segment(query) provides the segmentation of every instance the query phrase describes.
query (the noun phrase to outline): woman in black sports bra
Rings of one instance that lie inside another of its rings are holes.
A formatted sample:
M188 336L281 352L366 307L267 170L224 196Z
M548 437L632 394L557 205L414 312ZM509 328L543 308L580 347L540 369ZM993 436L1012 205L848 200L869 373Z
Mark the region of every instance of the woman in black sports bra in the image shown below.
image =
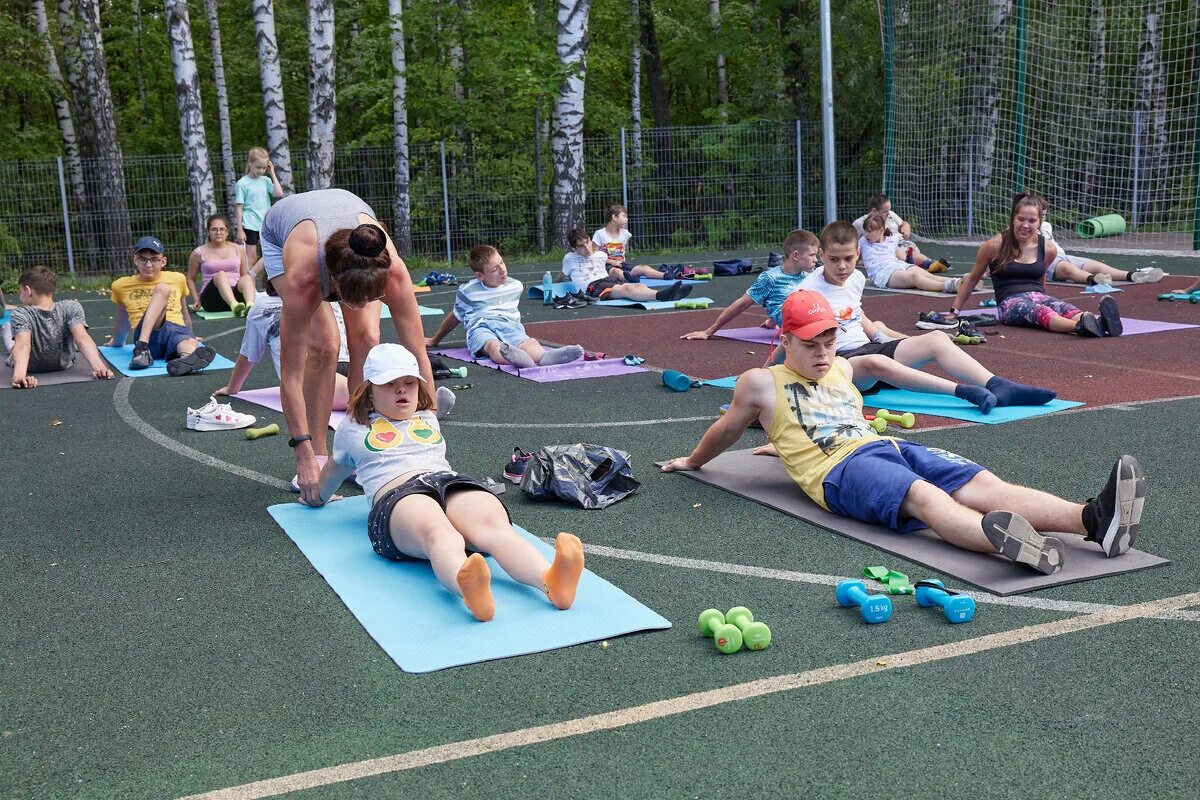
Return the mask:
M1053 242L1048 242L1038 233L1046 211L1046 203L1040 196L1025 192L1013 197L1010 225L981 246L970 274L963 279L950 312L957 314L987 269L993 283L999 323L1008 325L1043 328L1050 331L1090 337L1121 336L1122 326L1117 302L1109 295L1101 299L1098 314L1083 311L1068 302L1046 295L1044 283L1046 268L1057 256L1057 248Z

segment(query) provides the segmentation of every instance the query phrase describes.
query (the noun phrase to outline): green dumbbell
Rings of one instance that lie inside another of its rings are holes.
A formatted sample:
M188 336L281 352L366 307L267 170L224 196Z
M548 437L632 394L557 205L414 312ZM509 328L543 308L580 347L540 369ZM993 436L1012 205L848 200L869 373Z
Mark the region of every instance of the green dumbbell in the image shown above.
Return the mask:
M877 416L867 419L868 425L878 433L883 434L887 428L887 422Z
M716 649L725 654L732 654L741 649L743 642L742 631L736 626L727 622L723 613L717 609L711 608L701 613L698 619L699 630L703 636L712 638Z
M272 423L268 425L260 428L251 428L246 430L244 435L247 440L254 440L266 436L277 435L280 431L280 426L276 423Z
M876 419L880 419L897 424L904 429L911 429L915 424L915 415L910 412L904 412L900 414L896 414L886 409L880 409L875 412Z
M739 606L730 609L725 615L726 622L735 626L741 631L744 646L749 650L761 650L767 648L771 641L771 631L765 623L755 621L752 611L745 607Z

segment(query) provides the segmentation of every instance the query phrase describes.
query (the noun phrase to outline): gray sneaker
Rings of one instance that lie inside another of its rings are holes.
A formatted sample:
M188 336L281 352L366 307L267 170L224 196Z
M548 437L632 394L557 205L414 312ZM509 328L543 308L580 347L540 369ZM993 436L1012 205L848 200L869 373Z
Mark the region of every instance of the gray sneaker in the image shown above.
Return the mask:
M141 370L146 369L152 366L154 360L148 346L144 343L138 342L135 346L134 353L129 364L129 369L134 370Z
M176 377L202 370L212 362L216 355L216 351L204 345L199 345L192 353L172 360L167 363L167 371L170 376Z
M1122 455L1114 465L1108 481L1099 495L1086 503L1083 513L1083 521L1088 531L1086 539L1097 543L1110 558L1127 552L1136 539L1147 492L1147 482L1145 474L1137 460L1132 455Z
M1039 534L1024 518L1014 512L1002 511L993 511L983 515L982 526L984 534L1000 554L1016 562L1025 564L1044 574L1051 575L1062 569L1064 558L1064 546L1061 540Z
M1129 276L1130 281L1136 284L1145 283L1152 283L1161 281L1165 274L1162 269L1155 267L1143 268L1131 272Z

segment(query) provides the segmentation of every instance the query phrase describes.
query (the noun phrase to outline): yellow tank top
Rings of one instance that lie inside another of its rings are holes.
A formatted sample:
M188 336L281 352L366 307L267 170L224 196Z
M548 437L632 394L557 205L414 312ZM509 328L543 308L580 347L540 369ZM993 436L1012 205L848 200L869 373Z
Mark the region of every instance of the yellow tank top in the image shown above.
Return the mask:
M783 364L770 367L775 383L775 408L773 424L767 436L774 445L790 476L812 500L828 511L824 498L823 481L837 464L863 445L890 437L880 437L867 423L862 414L863 399L857 389L836 364L820 381L813 381L799 375Z

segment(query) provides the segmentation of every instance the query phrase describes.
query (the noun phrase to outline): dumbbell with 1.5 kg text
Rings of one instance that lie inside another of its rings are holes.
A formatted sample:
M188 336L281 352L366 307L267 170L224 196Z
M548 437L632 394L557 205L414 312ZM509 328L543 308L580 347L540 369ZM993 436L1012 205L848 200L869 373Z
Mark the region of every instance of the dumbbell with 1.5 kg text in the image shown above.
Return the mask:
M858 606L862 617L868 624L877 624L885 622L889 619L893 611L893 607L890 597L881 594L869 595L863 582L858 580L844 580L837 585L836 594L837 601L842 607Z

